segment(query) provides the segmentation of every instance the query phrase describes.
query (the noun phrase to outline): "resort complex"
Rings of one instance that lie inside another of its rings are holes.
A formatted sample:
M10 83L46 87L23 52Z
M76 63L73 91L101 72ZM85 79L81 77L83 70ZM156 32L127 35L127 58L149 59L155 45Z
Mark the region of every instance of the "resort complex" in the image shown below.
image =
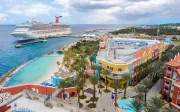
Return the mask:
M97 61L99 61L99 64L103 66L105 68L109 69L111 72L107 79L109 83L108 83L110 86L111 81L115 79L122 79L121 75L124 74L130 74L132 78L132 81L129 81L129 85L133 84L132 83L139 75L136 71L135 73L135 68L143 63L147 62L149 60L159 60L161 57L163 51L167 48L167 44L163 42L159 42L158 40L148 40L142 39L122 38L104 38L103 40L105 41L101 42L100 43L100 48L97 57ZM102 75L103 78L106 78L104 77L106 76Z
M180 54L178 54L174 59L166 63L166 66L165 71L163 84L162 89L162 94L163 98L167 100L172 106L180 111Z

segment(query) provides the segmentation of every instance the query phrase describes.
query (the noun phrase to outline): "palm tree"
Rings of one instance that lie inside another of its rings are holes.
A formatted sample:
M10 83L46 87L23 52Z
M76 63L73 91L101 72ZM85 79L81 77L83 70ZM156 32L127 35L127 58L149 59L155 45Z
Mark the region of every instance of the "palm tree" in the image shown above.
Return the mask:
M105 75L105 81L106 89L104 90L108 91L107 86L107 76L111 74L110 70L106 69L104 70L103 71L103 75Z
M84 86L84 81L83 80L79 80L77 83L77 85L76 85L78 89L78 103L80 107L80 91Z
M143 106L142 108L143 104L136 99L132 99L131 101L130 99L130 104L127 104L127 110L130 110L134 112L141 112L143 110Z
M91 83L92 85L93 83L93 90L94 88L93 95L93 102L94 104L94 100L96 99L95 91L96 93L96 87L95 87L98 83L98 78L95 76L93 76L89 78L89 80Z
M146 100L147 92L149 91L150 87L152 84L152 83L149 79L145 79L140 82L140 83L143 87L144 85L144 91L145 99L145 103L146 105Z
M62 91L62 97L64 94L64 88L68 87L66 86L66 82L67 81L64 80L60 81L60 82L58 86L58 89L60 89L61 87Z
M144 111L147 112L159 112L156 107L152 107L148 105L144 108Z
M178 111L170 108L166 108L165 111L166 112L178 112Z
M129 75L131 74L123 74L121 75L123 82L124 80L124 85L123 83L124 87L124 99L126 96L126 90L128 82L128 81L132 79L133 78Z
M57 60L58 71L59 71L60 62L58 61Z
M141 85L139 85L135 87L133 91L138 95L136 95L139 101L140 102L143 95L145 91L145 87Z
M99 77L98 75L99 83L99 88L101 86L100 75L103 69L104 68L100 65L97 65L96 68L98 71L98 73Z
M111 83L111 87L114 88L115 96L115 104L117 104L117 90L120 86L120 81L118 80L113 80Z
M156 97L151 97L149 101L148 102L148 106L153 107L157 107L155 108L159 111L162 110L164 105L165 105L165 102L163 101L164 100L159 97L155 96Z
M91 69L93 69L94 73L94 77L96 73L95 74L96 69L96 65L94 65L96 64L92 65Z
M92 54L89 58L90 59L91 69L94 61L94 56Z

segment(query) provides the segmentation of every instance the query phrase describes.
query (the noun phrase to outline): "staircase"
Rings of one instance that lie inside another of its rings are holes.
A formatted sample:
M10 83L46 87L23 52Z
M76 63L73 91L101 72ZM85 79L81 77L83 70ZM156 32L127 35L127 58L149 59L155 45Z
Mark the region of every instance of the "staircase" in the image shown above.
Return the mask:
M56 99L58 94L60 93L62 89L56 89L51 95L52 100L53 99Z

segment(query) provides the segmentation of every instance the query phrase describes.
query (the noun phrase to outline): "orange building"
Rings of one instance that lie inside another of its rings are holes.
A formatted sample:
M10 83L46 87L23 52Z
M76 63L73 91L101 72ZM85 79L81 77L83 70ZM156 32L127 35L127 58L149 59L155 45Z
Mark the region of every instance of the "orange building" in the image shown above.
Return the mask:
M14 95L19 93L23 91L24 90L34 91L38 93L48 95L48 96L52 94L52 93L57 89L53 87L49 87L41 85L30 84L26 84L26 85L15 86L11 87L3 87L2 89L2 93L6 93L7 92L11 93L11 95ZM71 88L66 88L65 87L64 92L68 97L72 97L77 96L77 88L73 87ZM60 91L57 96L57 98L62 98L62 91Z
M165 71L163 84L162 91L162 95L167 101L171 102L171 106L172 106L180 111L180 53L179 55L175 57L175 59L171 61L166 63L166 67Z

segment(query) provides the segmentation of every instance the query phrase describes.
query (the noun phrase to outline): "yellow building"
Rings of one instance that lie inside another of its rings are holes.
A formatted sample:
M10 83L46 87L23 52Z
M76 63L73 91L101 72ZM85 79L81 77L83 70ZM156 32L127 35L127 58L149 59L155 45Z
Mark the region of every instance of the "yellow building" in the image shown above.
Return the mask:
M129 73L133 78L135 76L134 72L134 68L142 63L145 63L147 60L152 59L159 59L159 57L166 48L166 44L158 41L156 40L135 39L120 38L111 38L102 43L101 42L101 46L97 56L97 58L99 62L103 67L108 69L111 71L111 75L108 76L108 86L112 80L117 79L121 80L122 79L120 75L125 74ZM105 76L103 75L102 76L105 80ZM104 47L103 45L104 43Z

